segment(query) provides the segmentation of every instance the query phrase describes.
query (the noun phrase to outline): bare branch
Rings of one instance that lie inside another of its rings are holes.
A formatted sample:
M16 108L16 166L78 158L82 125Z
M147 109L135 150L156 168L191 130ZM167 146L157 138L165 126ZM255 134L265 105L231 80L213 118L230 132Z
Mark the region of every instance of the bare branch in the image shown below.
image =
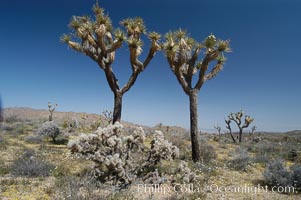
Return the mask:
M206 72L208 68L209 63L218 57L218 51L214 50L215 51L208 52L203 60L200 68L199 77L197 82L194 88L195 89L200 90L200 89L205 81L205 78Z
M107 53L110 53L115 51L122 46L122 41L118 40L115 40L112 45L107 51Z
M122 95L123 94L127 92L134 84L140 72L138 71L140 70L134 70L131 75L131 76L128 81L126 85L124 86L123 87L121 90Z
M137 48L139 47L134 47L130 46L129 49L130 47L130 60L132 68L133 71L137 70L141 70L142 71L144 67L142 62L138 60L138 56L139 56L141 52L139 51L142 51Z
M159 51L161 49L160 45L155 41L153 41L147 57L143 63L143 71L146 68L158 50Z
M205 81L209 80L216 76L223 68L223 66L219 61L212 69L210 72L205 75L204 80Z
M182 87L184 91L187 95L189 95L190 89L191 89L186 81L186 80L183 74L180 69L180 66L175 66L175 70L174 72L176 76L178 81Z

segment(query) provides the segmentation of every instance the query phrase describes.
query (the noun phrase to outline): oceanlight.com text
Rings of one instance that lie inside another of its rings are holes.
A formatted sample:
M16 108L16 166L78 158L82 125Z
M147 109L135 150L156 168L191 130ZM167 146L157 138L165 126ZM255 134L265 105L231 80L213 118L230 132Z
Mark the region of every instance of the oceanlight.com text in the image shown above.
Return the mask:
M242 185L220 186L216 184L213 184L202 187L200 185L188 184L174 184L173 186L154 184L138 184L137 191L139 193L145 193L150 194L157 193L166 194L175 192L176 193L198 193L202 191L208 191L212 193L251 193L255 194L262 193L266 193L270 192L275 193L297 193L296 189L292 186L282 187L284 186L278 186L268 187L267 185L263 186L259 184L257 186L251 185L246 184Z

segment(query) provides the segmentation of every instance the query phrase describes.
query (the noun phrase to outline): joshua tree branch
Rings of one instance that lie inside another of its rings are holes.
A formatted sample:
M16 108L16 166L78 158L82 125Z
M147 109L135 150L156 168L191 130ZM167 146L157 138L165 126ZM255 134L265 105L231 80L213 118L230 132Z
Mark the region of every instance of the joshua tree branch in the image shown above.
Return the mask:
M147 57L143 63L143 70L147 67L150 62L158 50L160 50L160 46L157 42L153 41L152 44L151 48L150 49Z
M205 57L202 62L200 69L199 76L198 80L194 88L198 90L200 90L200 89L205 81L205 78L206 72L208 68L209 63L213 60L217 58L218 54L218 52L216 51L212 51L211 53L207 53Z
M137 47L133 48L135 47L130 47L130 60L132 68L133 71L138 70L143 70L144 67L142 62L138 60L138 56Z
M192 79L195 66L195 63L200 53L200 48L196 48L190 60L189 61L189 66L187 74L187 79L186 77L187 82L191 85L190 82L191 84Z
M97 42L98 46L101 50L102 54L106 54L107 53L107 49L105 43L105 39L106 27L102 24L101 24L98 29L95 30L95 31L97 35Z
M121 40L118 40L114 41L112 45L107 51L107 53L110 53L115 51L122 46L122 41Z
M178 81L182 87L184 91L188 96L189 94L190 89L191 89L186 81L184 76L180 69L180 66L175 66L175 70L174 72L176 76Z
M218 62L212 69L210 72L205 75L204 80L205 81L209 80L216 76L218 73L219 72L221 71L223 66L222 67L222 63Z
M94 35L88 34L87 39L88 40L90 45L92 45L96 50L98 48L97 43L97 42L93 36Z
M121 90L122 95L123 94L127 92L134 84L140 72L139 70L134 70L131 75L131 76L128 81L126 85L124 86L123 87Z

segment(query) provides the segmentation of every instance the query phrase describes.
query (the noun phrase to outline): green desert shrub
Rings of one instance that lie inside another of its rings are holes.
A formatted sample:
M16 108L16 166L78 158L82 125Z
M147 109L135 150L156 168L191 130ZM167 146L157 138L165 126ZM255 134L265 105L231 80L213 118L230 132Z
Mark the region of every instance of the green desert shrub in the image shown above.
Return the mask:
M71 175L61 177L56 180L55 185L53 189L55 194L52 195L55 196L55 199L62 199L83 200L95 200L104 199L99 192L97 194L97 192L100 187L100 186L91 175L88 174L81 176L69 176Z
M8 165L5 164L5 162L0 160L0 175L4 175L9 173L9 169Z
M39 144L43 142L43 138L39 135L29 135L31 136L26 136L24 139L26 142L34 144Z
M301 165L293 165L291 168L292 176L293 186L299 191L301 191Z
M16 115L8 115L10 116L6 116L5 115L4 120L6 123L10 123L21 122L22 120Z
M201 161L204 163L208 163L213 160L217 158L217 155L215 150L213 146L205 143L200 146L201 156Z
M30 149L25 149L22 155L18 159L14 161L10 167L10 170L13 175L18 176L37 177L43 176L41 177L49 176L52 169L53 170L54 169L54 165L44 161L36 156L34 150Z
M55 144L56 140L55 140L57 136L61 134L61 132L58 126L55 122L51 121L46 121L48 122L43 123L41 127L39 128L37 132L39 135L46 136L52 138L52 140Z
M266 155L256 155L253 159L254 162L256 163L267 164L269 162L270 158Z
M243 148L240 148L236 149L233 159L228 162L230 168L235 170L242 171L246 171L250 164L251 164L251 160L250 156L249 156L247 151Z
M293 184L292 179L292 175L285 166L283 160L279 160L279 159L269 163L266 168L263 174L265 183L270 186L280 186L285 187L294 185Z

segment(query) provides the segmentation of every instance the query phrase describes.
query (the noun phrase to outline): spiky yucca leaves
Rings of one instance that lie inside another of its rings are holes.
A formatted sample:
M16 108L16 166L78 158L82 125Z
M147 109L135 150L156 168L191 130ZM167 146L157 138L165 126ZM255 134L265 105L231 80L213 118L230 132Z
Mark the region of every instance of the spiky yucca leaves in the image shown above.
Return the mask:
M190 86L185 88L184 90L187 94L187 92L192 89L197 89L199 90L204 82L213 78L222 68L226 60L223 52L231 52L229 40L217 40L213 34L210 34L203 42L199 43L192 38L187 35L186 31L180 29L174 32L170 32L165 35L165 41L163 47L165 54L168 60L170 66L172 70L176 75L182 86ZM197 73L199 71L199 79L196 85L192 87L191 83L193 75ZM216 61L215 65L210 72L207 72L209 63ZM203 50L204 54L203 58L198 58ZM181 81L181 77L185 77L185 82L183 78Z
M104 71L110 88L114 94L115 104L113 118L113 124L121 119L122 96L134 85L138 76L147 66L160 48L159 42L160 36L158 33L152 32L148 34L148 38L150 39L151 43L147 57L142 61L139 60L143 48L142 35L146 34L146 28L142 19L138 17L134 18L128 18L120 22L124 29L123 31L121 28L113 29L112 22L109 16L105 14L103 7L102 9L97 3L93 6L92 10L94 14L93 17L85 16L73 16L69 24L71 30L71 34L65 34L61 37L61 41L67 44L72 49L86 55L96 62L100 68ZM120 47L121 49L123 43L127 43L130 51L130 62L132 69L132 73L127 83L122 87L119 86L118 80L115 75L112 68L112 64L115 60L115 53Z
M241 111L235 113L231 113L228 117L228 120L225 120L225 121L227 125L226 127L230 130L231 130L230 126L230 122L233 121L235 122L239 130L239 142L243 141L242 140L242 137L243 129L249 127L249 126L254 120L255 119L247 115L245 115L244 123L242 125L242 118L244 114L244 111L241 110ZM235 140L234 142L236 142Z

